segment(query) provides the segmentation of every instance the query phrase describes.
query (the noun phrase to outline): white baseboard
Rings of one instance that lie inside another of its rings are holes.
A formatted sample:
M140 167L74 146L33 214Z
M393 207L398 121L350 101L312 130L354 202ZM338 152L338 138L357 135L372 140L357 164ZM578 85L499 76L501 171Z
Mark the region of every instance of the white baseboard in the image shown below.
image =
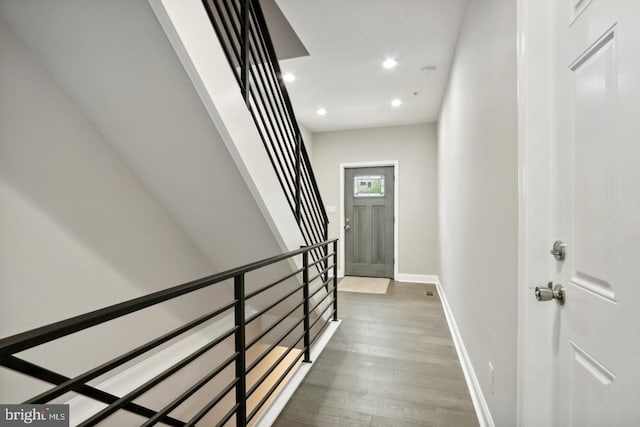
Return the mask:
M288 381L276 398L270 404L254 425L254 427L270 427L275 421L295 392L312 367L314 362L310 363L302 363L298 369ZM319 339L311 352L311 360L316 361L341 323L341 319L336 322L331 322L327 329Z
M423 284L436 284L438 281L438 276L434 275L416 274L411 274L399 273L395 280L399 282L407 282Z
M472 365L451 309L437 275L435 282L443 307L447 321L457 352L471 397L478 420L481 427L495 427L489 408L483 394L477 377Z

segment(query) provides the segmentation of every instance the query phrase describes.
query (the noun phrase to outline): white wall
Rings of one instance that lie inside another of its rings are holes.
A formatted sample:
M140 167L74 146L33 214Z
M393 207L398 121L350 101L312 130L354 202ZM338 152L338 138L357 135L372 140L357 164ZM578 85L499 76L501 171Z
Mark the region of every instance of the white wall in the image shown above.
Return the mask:
M110 145L34 59L4 22L0 20L0 152L0 337L6 336L211 274L213 267L112 149ZM90 341L81 333L27 354L28 359L69 374L77 373L126 350L201 313L213 301L222 301L222 294L199 293L198 298L187 298L187 302L134 315L105 327L94 328ZM28 393L42 389L43 384L24 380L0 368L0 402L24 401ZM70 347L78 350L77 357L69 352Z
M469 1L439 122L440 278L476 374L496 425L505 427L516 425L516 406L517 250L517 130L516 95L516 2L508 0L492 0L483 2ZM495 383L493 393L488 366L489 362L495 367Z
M353 162L398 160L399 199L398 238L399 251L397 261L400 274L434 275L437 271L437 131L435 123L415 125L314 133L313 165L325 205L335 207L335 213L329 213L329 238L339 237L339 222L340 190L339 185L340 164ZM338 270L343 271L341 265Z
M299 123L299 127L308 155L310 160L313 161L314 141L314 133L304 126Z

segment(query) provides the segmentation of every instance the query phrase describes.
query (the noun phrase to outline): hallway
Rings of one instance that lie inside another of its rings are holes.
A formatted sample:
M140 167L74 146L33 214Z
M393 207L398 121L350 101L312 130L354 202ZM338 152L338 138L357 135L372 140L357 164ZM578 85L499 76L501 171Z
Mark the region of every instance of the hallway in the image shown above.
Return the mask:
M303 382L278 418L275 427L308 426L394 426L472 427L478 424L441 304L434 286L402 283L391 281L386 295L340 292L339 317L343 320L341 325ZM427 296L426 291L433 291L434 296Z

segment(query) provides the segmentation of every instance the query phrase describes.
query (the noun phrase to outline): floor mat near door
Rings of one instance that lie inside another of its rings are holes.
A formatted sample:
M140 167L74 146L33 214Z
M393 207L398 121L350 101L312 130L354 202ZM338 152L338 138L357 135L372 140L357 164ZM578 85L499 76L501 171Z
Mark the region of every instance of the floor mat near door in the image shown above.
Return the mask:
M345 276L338 284L338 291L377 294L386 294L389 283L389 278L373 278L367 277Z

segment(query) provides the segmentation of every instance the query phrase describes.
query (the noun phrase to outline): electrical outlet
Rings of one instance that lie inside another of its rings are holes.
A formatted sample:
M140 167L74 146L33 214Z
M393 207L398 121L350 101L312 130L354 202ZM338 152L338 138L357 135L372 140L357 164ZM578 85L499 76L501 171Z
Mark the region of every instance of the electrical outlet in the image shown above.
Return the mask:
M490 379L489 377L490 383L490 390L492 395L494 395L495 389L495 388L494 368L491 362L488 363L489 369L489 373Z

